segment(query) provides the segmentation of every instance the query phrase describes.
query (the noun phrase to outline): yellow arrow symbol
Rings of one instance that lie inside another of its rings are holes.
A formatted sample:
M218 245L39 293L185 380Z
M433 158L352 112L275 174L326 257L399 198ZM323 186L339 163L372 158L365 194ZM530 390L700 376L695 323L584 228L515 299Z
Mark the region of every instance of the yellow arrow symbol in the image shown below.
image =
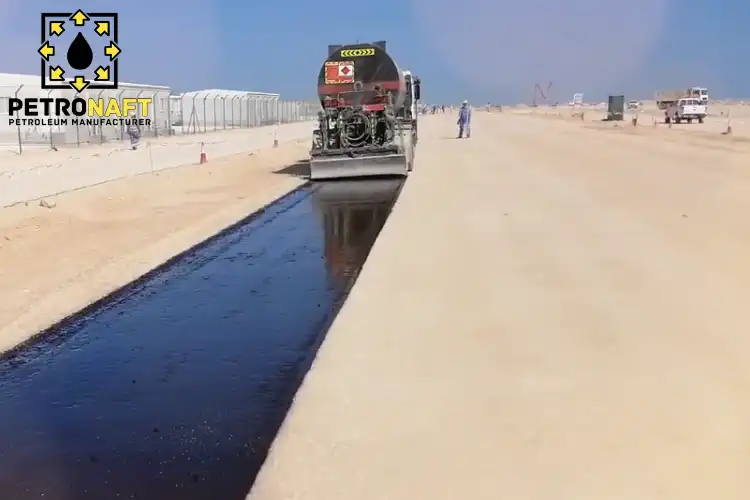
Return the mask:
M84 25L86 21L90 20L90 18L80 9L72 15L69 19L73 21L76 26L82 26Z
M49 58L55 54L55 48L48 43L50 42L45 41L43 45L38 49L38 51L43 58L47 61L49 61Z
M108 81L109 79L109 67L105 68L105 67L100 66L95 71L96 75L95 80L98 81Z
M110 26L108 21L95 21L96 29L95 28L96 33L100 36L109 35L110 33Z
M90 83L81 76L76 76L70 83L71 87L75 89L79 93L89 86Z
M63 81L64 79L63 77L65 72L64 71L61 67L57 66L58 67L51 67L49 72L50 74L50 80L53 81Z
M59 36L65 31L63 25L64 25L64 21L51 21L49 25L49 31L51 35L54 35Z
M120 48L113 42L110 42L110 43L104 50L105 55L109 56L110 60L114 62L115 59L121 52Z

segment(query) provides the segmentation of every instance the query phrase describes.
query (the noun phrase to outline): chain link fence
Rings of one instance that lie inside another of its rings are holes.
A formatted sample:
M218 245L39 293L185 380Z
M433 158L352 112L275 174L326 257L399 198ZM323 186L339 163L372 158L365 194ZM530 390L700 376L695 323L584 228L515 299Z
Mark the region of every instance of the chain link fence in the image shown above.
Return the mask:
M65 120L56 116L43 116L43 109L39 107L39 118L43 119L43 124L9 124L9 98L60 98L71 99L78 97L85 99L116 99L121 107L125 98L150 98L152 103L149 110L149 116L142 116L141 106L137 106L136 117L151 119L150 125L141 128L142 138L189 134L197 134L237 128L246 128L313 120L320 108L318 101L296 101L284 100L277 94L216 90L173 95L169 87L120 83L119 89L110 91L84 90L79 96L72 90L46 90L37 85L26 84L0 86L0 150L13 151L20 153L31 150L55 150L62 147L79 147L87 145L127 140L127 126L119 122L113 125L90 124L74 124L71 118ZM22 114L13 116L19 118L33 118Z
M195 134L237 128L247 128L304 121L315 119L320 107L319 101L294 101L282 100L278 94L271 94L252 92L210 90L170 96L171 127L175 134Z

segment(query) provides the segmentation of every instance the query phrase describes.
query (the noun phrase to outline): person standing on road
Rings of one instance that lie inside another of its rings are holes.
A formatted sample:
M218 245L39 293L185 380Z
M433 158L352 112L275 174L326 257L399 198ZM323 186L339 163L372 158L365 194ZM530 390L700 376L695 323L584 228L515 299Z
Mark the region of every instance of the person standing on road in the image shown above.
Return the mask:
M459 110L459 113L457 123L459 127L459 131L458 138L460 139L464 137L464 131L466 138L470 138L471 134L471 109L469 106L468 101L464 100Z

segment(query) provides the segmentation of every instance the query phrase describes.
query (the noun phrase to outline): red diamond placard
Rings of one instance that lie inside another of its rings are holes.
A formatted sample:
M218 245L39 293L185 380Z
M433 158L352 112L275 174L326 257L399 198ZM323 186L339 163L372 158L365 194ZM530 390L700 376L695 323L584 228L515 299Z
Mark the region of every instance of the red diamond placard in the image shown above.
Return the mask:
M326 84L340 84L353 83L355 70L353 61L331 61L325 63L325 80Z

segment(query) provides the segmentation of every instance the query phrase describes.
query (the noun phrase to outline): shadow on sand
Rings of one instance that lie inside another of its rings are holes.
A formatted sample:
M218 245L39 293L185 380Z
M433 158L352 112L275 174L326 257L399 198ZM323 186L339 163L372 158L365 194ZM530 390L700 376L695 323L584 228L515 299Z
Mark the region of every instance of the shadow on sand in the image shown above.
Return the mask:
M276 174L280 174L292 176L297 177L309 177L310 173L310 166L308 160L301 160L273 172Z

